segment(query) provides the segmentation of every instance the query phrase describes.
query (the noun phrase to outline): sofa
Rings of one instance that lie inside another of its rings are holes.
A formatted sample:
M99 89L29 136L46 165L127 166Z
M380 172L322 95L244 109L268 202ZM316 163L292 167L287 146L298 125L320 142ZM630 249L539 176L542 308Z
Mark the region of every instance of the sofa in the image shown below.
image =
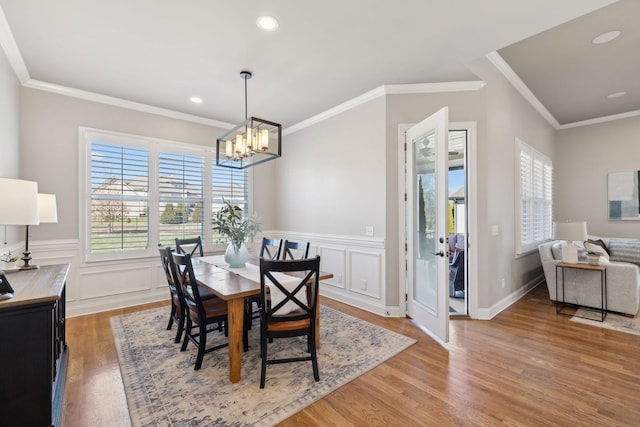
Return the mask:
M579 262L587 262L587 252L597 252L602 254L599 259L599 263L606 266L607 304L608 311L621 313L632 317L638 314L640 299L640 241L635 239L625 239L590 236L585 250L585 244L579 244ZM594 271L571 269L564 269L564 276L565 283L564 290L566 295L562 295L562 284L558 283L558 299L565 302L590 307L597 308L601 307L601 297L600 274ZM538 248L549 294L551 300L556 301L556 266L561 260L562 242L557 240L541 244ZM594 242L598 242L603 249L594 249Z

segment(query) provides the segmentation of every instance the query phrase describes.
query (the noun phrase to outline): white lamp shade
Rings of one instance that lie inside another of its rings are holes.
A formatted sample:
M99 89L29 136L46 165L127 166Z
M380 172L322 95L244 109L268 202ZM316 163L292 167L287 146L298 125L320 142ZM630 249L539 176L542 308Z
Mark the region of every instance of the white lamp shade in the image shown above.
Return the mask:
M36 182L7 178L0 178L0 224L5 225L39 225L38 206L38 195Z
M575 241L583 241L587 240L587 229L586 222L582 221L580 222L554 222L554 239L559 240L565 240L570 242Z
M58 221L57 215L56 196L53 194L46 194L38 193L39 217L39 223L57 223Z

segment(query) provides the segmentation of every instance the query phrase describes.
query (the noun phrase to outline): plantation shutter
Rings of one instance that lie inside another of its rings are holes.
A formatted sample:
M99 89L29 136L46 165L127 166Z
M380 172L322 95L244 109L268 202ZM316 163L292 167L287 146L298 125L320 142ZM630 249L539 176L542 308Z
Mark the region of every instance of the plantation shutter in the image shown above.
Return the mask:
M168 152L159 152L159 161L158 191L159 199L159 242L164 245L173 245L176 238L188 238L202 236L203 231L204 181L204 160L202 156L190 155Z
M147 217L149 201L149 153L147 149L93 141L90 146L91 152L91 186L90 209L91 215L90 238L90 252L125 251L147 249L149 242L149 226Z
M234 205L240 206L246 218L248 214L248 195L247 174L246 170L235 169L215 166L215 158L212 162L212 184L211 188L212 194L212 204L211 208L213 215L221 209L223 205L223 199L229 201ZM212 235L213 241L221 242L225 239L212 229Z
M519 235L516 240L516 254L521 254L536 249L539 244L552 238L552 215L553 211L552 200L552 165L550 159L535 150L520 140L518 146L519 161L518 184L517 188L519 208L517 215L519 222Z

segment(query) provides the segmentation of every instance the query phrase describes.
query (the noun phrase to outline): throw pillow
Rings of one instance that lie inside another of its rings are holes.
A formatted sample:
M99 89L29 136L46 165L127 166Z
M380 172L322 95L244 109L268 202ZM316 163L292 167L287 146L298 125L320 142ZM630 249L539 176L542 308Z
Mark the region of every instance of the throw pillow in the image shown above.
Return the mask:
M610 239L609 244L609 248L611 252L610 261L616 261L627 262L640 265L640 240L620 240Z
M556 260L562 260L562 248L563 242L554 242L551 248L553 259Z
M608 252L603 248L599 245L588 241L584 243L584 245L585 249L590 253L598 254L599 255L609 261L610 257L610 256Z
M597 245L601 247L606 251L609 256L610 254L610 252L605 242L601 239L596 240L592 239L588 239L585 243L586 244L587 242L590 243Z

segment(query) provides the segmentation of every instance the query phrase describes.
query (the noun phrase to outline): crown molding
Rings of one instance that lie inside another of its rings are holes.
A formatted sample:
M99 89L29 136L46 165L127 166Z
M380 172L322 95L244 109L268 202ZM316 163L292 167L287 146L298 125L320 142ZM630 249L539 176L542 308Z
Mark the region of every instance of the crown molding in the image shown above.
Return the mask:
M6 55L8 60L21 84L23 84L30 79L28 71L24 63L24 61L18 48L2 8L0 6L0 44Z
M517 75L513 70L496 51L486 54L487 59L495 66L512 85L534 108L554 129L558 130L561 126L558 122Z
M460 82L449 82L433 83L390 85L385 85L381 86L336 106L332 108L289 127L283 130L283 135L288 135L321 122L342 113L371 101L382 96L401 94L413 94L434 93L447 92L474 91L482 88L487 84L483 81L464 81Z
M603 123L633 117L640 116L640 109L635 111L627 112L608 116L600 117L592 119L560 125L558 130L561 130L585 126Z
M162 116L206 125L226 129L232 129L235 125L224 122L157 107L109 96L67 87L36 80L30 79L22 85L26 87L54 93L118 107Z

